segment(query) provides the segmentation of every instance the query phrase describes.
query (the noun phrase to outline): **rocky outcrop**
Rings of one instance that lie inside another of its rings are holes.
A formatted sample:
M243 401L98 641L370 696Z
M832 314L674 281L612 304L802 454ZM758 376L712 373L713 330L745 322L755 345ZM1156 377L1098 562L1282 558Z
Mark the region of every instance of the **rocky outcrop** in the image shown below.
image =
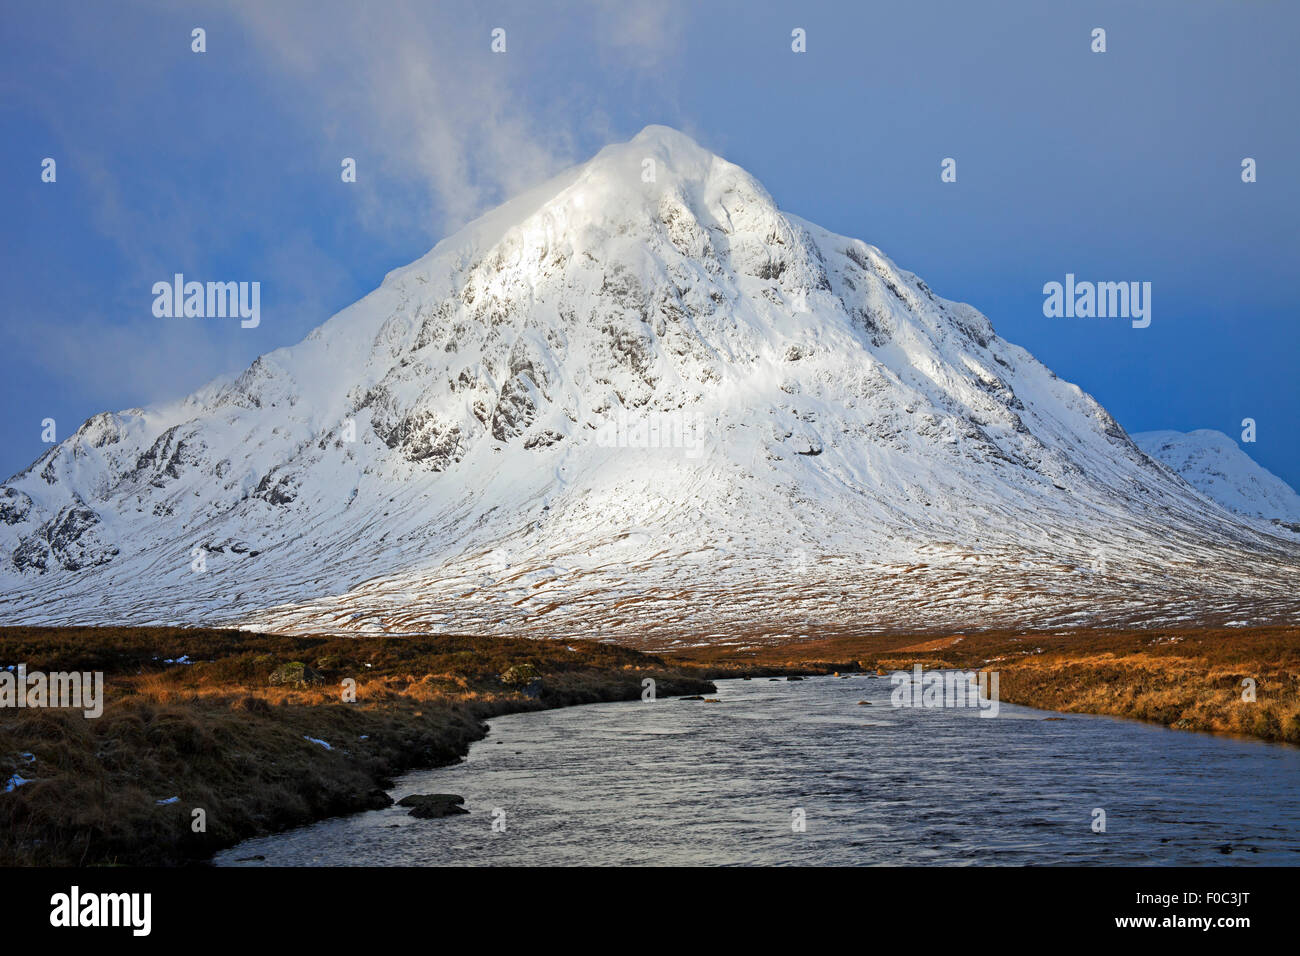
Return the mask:
M21 571L34 570L40 573L57 568L74 571L108 563L119 553L118 548L104 540L100 533L101 521L98 514L83 505L73 505L62 509L57 515L37 528L35 532L22 538L12 557L13 566Z

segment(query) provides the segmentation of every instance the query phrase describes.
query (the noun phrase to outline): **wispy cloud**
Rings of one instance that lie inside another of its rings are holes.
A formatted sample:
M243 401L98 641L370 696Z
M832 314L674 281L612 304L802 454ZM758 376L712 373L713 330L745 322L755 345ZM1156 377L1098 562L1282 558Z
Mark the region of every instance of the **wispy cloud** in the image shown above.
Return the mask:
M589 108L590 89L568 93L552 81L543 100L528 70L547 67L547 58L572 54L559 37L580 22L604 38L601 57L618 57L622 71L657 71L678 47L671 5L630 4L599 0L575 4L561 27L547 11L523 4L512 12L495 8L489 20L474 6L394 0L366 6L339 0L266 3L250 0L236 7L243 23L306 110L314 111L325 141L358 160L367 229L403 223L413 214L446 231L577 160L577 144L586 132L603 132L603 110ZM424 188L419 209L398 211L365 186L367 172L402 178ZM506 30L506 54L490 53L491 31L499 26Z
M236 372L259 354L297 340L372 286L378 277L479 214L623 135L642 110L673 102L685 15L673 3L645 5L606 0L574 0L557 8L532 4L413 0L200 0L182 10L166 0L138 0L112 12L53 1L14 17L0 43L15 68L4 77L7 122L20 121L23 135L59 160L59 187L41 195L43 221L62 231L58 243L17 242L7 264L11 304L0 326L0 342L24 375L5 392L12 407L31 403L33 386L59 398L60 419L179 398L219 374ZM199 320L166 320L153 317L151 285L179 271L194 279L262 281L264 321L256 333ZM10 445L11 471L40 449L28 445L31 429L17 421L0 432ZM338 186L339 162L347 155L358 161L358 183ZM207 29L208 53L192 54L189 33L195 25ZM499 25L507 30L507 53L491 53L491 31Z

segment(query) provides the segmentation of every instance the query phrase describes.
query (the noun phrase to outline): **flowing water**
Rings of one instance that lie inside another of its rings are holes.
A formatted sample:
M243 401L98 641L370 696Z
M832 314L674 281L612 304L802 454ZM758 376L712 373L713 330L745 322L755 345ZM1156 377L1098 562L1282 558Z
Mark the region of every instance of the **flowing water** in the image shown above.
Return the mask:
M398 807L328 821L242 844L217 856L219 865L918 864L1300 864L1300 748L1183 732L1130 721L1074 715L1053 722L1045 712L1003 704L993 719L972 708L914 709L890 707L890 680L856 675L795 681L719 681L716 703L670 699L593 705L495 718L489 736L474 745L462 765L404 775L392 795L437 792L463 794L468 815L420 821ZM1094 832L1097 810L1105 811L1105 832Z

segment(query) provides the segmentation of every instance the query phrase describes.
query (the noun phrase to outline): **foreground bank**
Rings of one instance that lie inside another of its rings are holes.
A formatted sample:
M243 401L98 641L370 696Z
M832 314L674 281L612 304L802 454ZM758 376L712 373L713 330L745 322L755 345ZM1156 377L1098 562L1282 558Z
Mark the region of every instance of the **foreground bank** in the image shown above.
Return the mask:
M779 645L737 643L652 655L597 642L455 637L289 637L205 629L0 628L0 672L103 674L102 715L87 719L85 709L0 708L0 864L178 864L203 860L238 841L342 814L388 806L392 778L403 772L455 763L487 732L486 720L506 713L640 698L650 678L659 697L712 693L714 678L929 668L998 670L1000 700L1044 709L1137 718L1175 727L1300 744L1300 629L1026 632L840 637Z
M101 715L87 718L85 708L0 707L0 865L180 864L201 860L240 840L340 814L386 806L391 777L407 770L455 763L487 730L486 719L505 713L638 698L648 677L662 696L711 692L714 685L656 657L593 641L543 642L518 639L441 637L301 638L204 629L0 628L0 670L31 675L102 674Z
M619 702L502 716L458 765L401 775L391 795L456 794L466 813L424 821L400 806L333 819L242 844L215 856L218 867L567 866L1160 865L1295 865L1300 859L1299 749L1207 734L1183 733L1139 721L1059 715L1003 703L996 713L968 702L966 706L893 706L894 682L890 676L844 674L798 680L718 680L716 692L699 701Z

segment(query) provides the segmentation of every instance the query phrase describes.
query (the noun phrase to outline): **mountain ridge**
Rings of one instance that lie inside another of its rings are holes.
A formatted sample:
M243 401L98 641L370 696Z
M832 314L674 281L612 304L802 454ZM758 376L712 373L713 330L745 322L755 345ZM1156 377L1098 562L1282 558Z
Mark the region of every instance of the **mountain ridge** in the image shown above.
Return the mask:
M1063 626L1073 621L1254 620L1292 613L1296 545L1230 514L1145 455L1097 401L997 335L977 309L941 298L874 247L781 211L756 179L670 128L651 127L470 223L305 337L171 405L97 415L0 490L0 610L13 622L232 623L275 630L518 632L664 642L729 639L739 630L783 640L819 627L979 626L981 621ZM649 432L653 420L700 437L692 448L606 440L612 420ZM1169 579L1170 594L1152 606L1151 579Z

